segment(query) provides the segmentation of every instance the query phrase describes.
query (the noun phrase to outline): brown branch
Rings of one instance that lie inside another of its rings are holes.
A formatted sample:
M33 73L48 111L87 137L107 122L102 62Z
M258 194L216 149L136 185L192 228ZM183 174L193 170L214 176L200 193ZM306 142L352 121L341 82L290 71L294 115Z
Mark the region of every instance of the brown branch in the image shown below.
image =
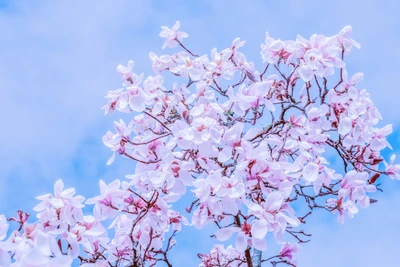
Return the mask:
M165 128L171 133L173 132L162 122L160 120L149 113L148 112L144 112L145 114L151 117L157 121Z
M137 143L133 142L129 140L127 140L127 142L133 145L145 145L157 140L168 136L172 134L170 133L166 134L165 134L157 137L149 141Z
M185 50L191 55L194 57L198 57L200 56L193 53L182 44L179 40L175 39L176 42Z

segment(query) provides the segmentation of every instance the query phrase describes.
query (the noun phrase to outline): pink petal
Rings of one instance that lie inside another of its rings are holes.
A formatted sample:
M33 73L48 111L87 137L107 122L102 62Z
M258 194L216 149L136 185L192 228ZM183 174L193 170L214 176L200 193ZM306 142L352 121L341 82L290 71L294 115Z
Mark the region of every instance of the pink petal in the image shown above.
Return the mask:
M64 184L60 178L59 181L58 179L54 186L54 192L55 196L59 196L63 190L64 186Z
M255 249L262 251L265 251L267 248L267 244L265 239L261 239L253 238L252 241L252 245L253 245Z
M227 228L223 228L218 230L215 235L218 240L221 241L225 241L229 239L234 233L239 231L239 228L237 227L231 227Z
M302 80L306 82L310 81L313 77L313 76L314 75L313 70L311 70L308 66L304 65L303 65L299 68L298 73L299 75Z
M265 203L265 209L268 211L275 211L281 208L283 201L283 196L282 192L278 191L274 191L268 195L266 200Z
M317 164L311 163L309 163L304 167L303 172L303 177L306 181L313 182L317 179L319 171L319 167Z
M228 197L224 197L222 200L222 203L225 209L231 214L236 215L238 212L238 207L234 199Z
M44 256L38 248L33 248L33 249L29 251L25 257L24 256L23 261L27 264L24 266L46 266L46 265L49 261L49 257Z
M107 165L111 165L115 159L115 152L113 152L112 156L110 158L107 162Z
M351 77L350 82L353 86L354 85L362 81L364 77L364 74L360 72L359 72L355 74Z
M236 249L240 252L244 252L246 249L248 245L247 242L247 237L244 232L239 232L236 239L235 244Z
M340 120L339 124L338 129L339 134L344 135L348 134L352 128L352 120L348 117L342 117Z
M258 219L253 223L251 231L253 237L257 238L258 239L264 239L269 230L267 221Z
M233 150L232 147L228 146L225 146L222 151L221 150L218 156L218 161L222 163L224 163L232 158L232 154Z
M131 95L129 98L129 104L132 109L137 112L141 112L144 111L145 107L145 99L139 94L135 95Z

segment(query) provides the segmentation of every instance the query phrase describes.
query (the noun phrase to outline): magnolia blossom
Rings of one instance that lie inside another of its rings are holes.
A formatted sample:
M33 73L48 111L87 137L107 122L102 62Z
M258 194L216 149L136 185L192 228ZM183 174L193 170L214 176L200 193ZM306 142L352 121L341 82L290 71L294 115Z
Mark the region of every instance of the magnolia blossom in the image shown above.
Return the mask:
M200 267L219 266L233 266L231 267L241 266L241 263L246 260L244 260L244 255L236 250L231 246L229 246L226 248L222 245L214 245L213 249L211 250L209 254L199 254L199 257L202 262L199 266Z
M107 92L105 114L115 111L131 114L132 118L114 122L114 130L104 134L103 143L113 153L107 164L112 164L118 154L136 163L123 180L99 181L100 193L85 200L84 196L77 195L74 188L65 189L61 179L54 184L54 193L36 197L40 202L35 208L36 220L20 210L15 217L0 216L0 266L64 266L79 265L88 267L121 266L155 266L162 261L167 266L173 266L168 252L178 244L175 237L186 225L201 229L207 226L215 233L210 237L230 245L215 244L207 254L198 254L201 267L260 266L269 263L273 266L280 264L296 266L296 255L302 243L308 242L311 235L305 232L302 227L316 208L337 214L340 224L377 200L369 198L376 190L380 190L378 180L387 177L400 179L400 164L396 164L394 155L387 162L381 152L390 146L386 138L392 131L392 125L377 127L382 118L366 90L357 87L364 75L358 72L351 75L346 69L345 56L360 45L351 38L352 27L347 26L335 36L314 34L308 39L299 35L295 40L278 40L266 33L260 52L264 65L260 69L241 52L245 42L236 37L226 49L212 49L210 54L197 55L182 43L187 34L178 30L180 26L179 21L171 28L163 26L160 36L165 39L162 48L179 46L181 50L173 54L157 55L153 52L149 54L154 76L135 73L133 60L127 66L119 65L116 70L122 78L122 88ZM271 250L270 242L277 242L282 248L278 251ZM184 203L188 214L181 214L176 209ZM171 75L176 79L171 85L167 75Z
M283 243L283 244L280 251L280 256L285 259L288 259L290 263L295 264L296 264L297 260L296 261L295 255L298 251L300 247L297 243L292 243L294 244L289 243L285 242L287 243Z
M178 31L178 30L180 27L180 23L178 20L171 29L165 26L162 26L162 30L160 34L160 37L166 38L162 48L170 47L171 48L175 47L177 45L177 41L182 42L183 38L187 38L188 36L188 34L187 33Z

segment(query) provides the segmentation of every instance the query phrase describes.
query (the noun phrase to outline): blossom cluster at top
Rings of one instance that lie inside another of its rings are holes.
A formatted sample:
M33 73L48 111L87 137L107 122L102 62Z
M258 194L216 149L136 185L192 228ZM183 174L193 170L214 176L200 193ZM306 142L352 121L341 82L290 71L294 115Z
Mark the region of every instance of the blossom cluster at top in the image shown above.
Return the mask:
M182 44L187 34L178 30L180 25L178 21L172 28L162 27L161 37L166 38L163 47L181 47L181 52L161 56L150 52L154 75L146 77L133 71L134 62L130 60L127 66L118 66L117 70L122 77L123 88L108 92L104 113L114 112L133 113L133 120L114 122L115 131L106 133L102 142L113 151L108 165L119 155L136 162L134 173L126 175L127 181L115 180L108 185L100 180L100 195L86 200L71 188L65 190L61 179L55 184L54 193L39 197L41 203L35 207L38 220L30 224L27 213L19 211L16 218L11 218L20 228L7 235L9 224L3 215L0 219L0 266L70 266L74 260L86 266L154 266L159 262L172 266L167 254L176 242L174 237L184 224L200 229L209 224L217 225L214 238L221 242L230 241L232 246L216 244L208 254L199 253L200 266L253 266L255 259L252 248L259 251L267 251L266 237L271 234L282 247L273 257L259 259L260 262L280 263L295 266L299 243L304 243L309 235L300 228L317 207L337 214L340 223L375 201L369 197L377 188L377 182L383 175L399 179L400 165L394 163L394 156L387 163L379 152L390 146L386 138L392 131L392 126L376 127L382 117L372 102L368 93L356 85L364 78L362 73L348 74L344 58L354 47L361 47L351 37L352 28L348 26L332 37L314 34L309 40L297 35L296 40L286 41L272 38L268 33L261 47L262 66L261 71L238 50L246 43L238 38L227 48L221 51L214 48L209 55L197 55ZM186 194L193 194L194 201L186 204L191 220L172 208ZM85 215L82 210L85 204L94 205L93 214ZM302 215L293 208L296 202L309 210ZM340 164L329 165L331 156L340 159ZM176 80L172 85L163 82L167 75Z

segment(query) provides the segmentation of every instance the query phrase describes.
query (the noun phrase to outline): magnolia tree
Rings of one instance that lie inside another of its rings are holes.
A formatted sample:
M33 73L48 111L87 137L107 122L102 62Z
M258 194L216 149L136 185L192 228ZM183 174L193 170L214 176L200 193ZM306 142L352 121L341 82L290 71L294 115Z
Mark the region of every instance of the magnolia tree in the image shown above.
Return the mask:
M185 224L201 230L206 224L214 224L216 229L211 238L225 244L215 244L208 254L198 254L202 267L221 266L235 266L296 265L295 255L301 243L308 242L310 235L302 227L313 212L319 209L337 214L339 223L376 201L368 196L379 188L377 182L380 177L400 178L400 165L395 164L393 155L388 164L379 153L390 144L385 140L392 130L392 126L376 127L381 117L366 91L356 87L363 77L363 73L347 74L344 58L358 43L351 39L351 27L346 27L336 35L329 37L313 34L309 40L299 36L293 41L282 41L266 35L265 43L261 44L262 68L259 72L240 50L245 42L235 38L230 47L219 52L214 48L209 55L197 55L182 43L187 34L178 30L180 26L179 21L171 28L163 27L160 36L166 39L163 48L179 47L181 51L171 55L159 56L150 51L150 57L155 74L146 78L133 72L134 62L130 60L127 66L118 66L117 70L122 77L123 88L108 92L105 113L116 111L133 114L133 120L114 122L115 131L105 133L103 143L113 151L108 165L119 155L135 162L135 173L126 175L127 181L116 180L108 184L100 180L100 195L88 199L76 194L73 188L65 189L60 179L54 184L54 193L36 197L41 201L35 208L37 221L28 220L29 214L19 210L16 217L0 216L0 266L7 266L103 266L172 266L169 252L176 243L175 236ZM266 241L267 236L272 236L281 246L280 251L268 251ZM164 76L171 75L178 80L172 84L164 84ZM84 204L93 205L93 214L83 214ZM329 165L328 159L339 159L336 169ZM185 200L187 208L181 214L176 210ZM15 231L8 231L11 223L15 224Z

